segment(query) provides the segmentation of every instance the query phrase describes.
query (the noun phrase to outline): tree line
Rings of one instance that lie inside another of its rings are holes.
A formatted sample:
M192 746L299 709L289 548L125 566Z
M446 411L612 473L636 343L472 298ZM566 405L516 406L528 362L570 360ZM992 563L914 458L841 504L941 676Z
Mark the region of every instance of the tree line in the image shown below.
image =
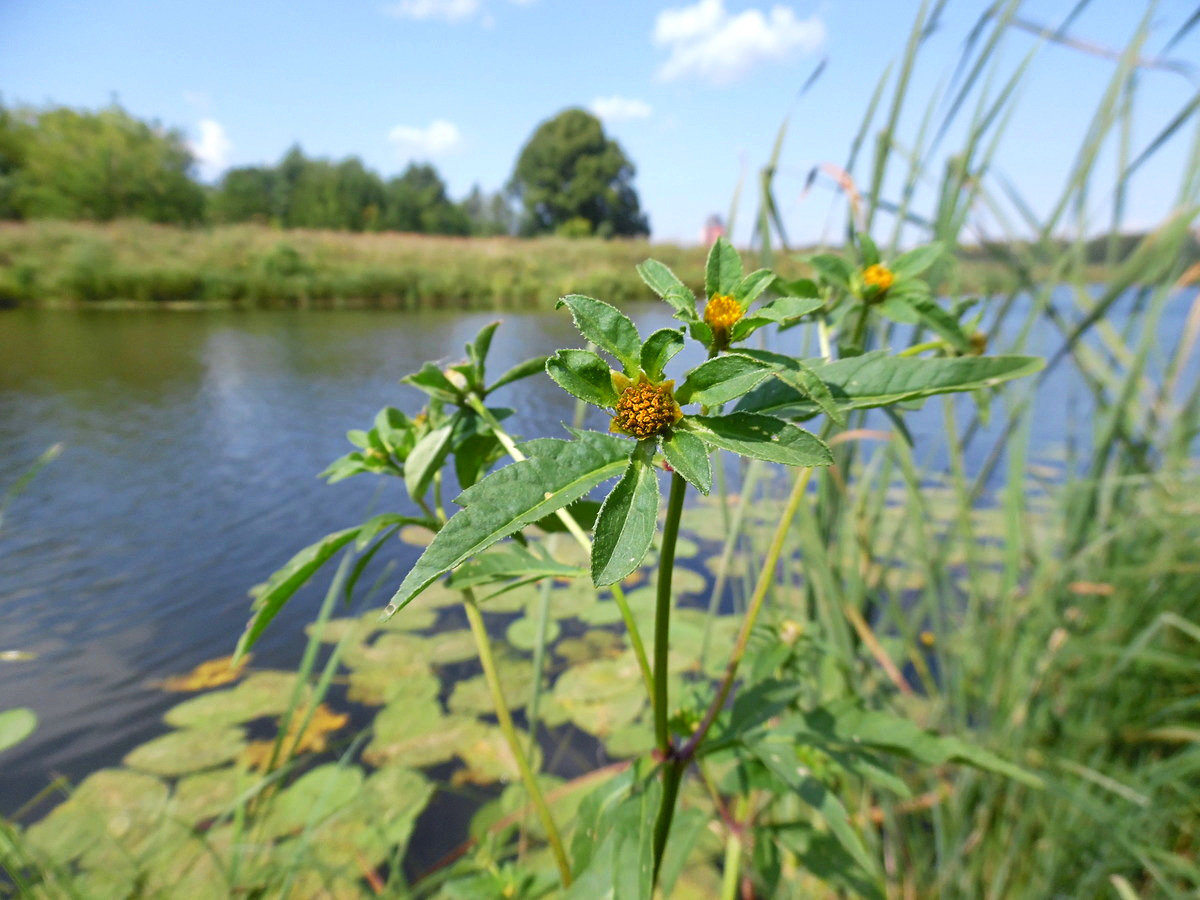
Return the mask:
M116 104L95 112L61 107L9 107L0 102L0 220L59 219L107 221L120 218L141 218L156 222L186 225L255 222L279 227L463 235L547 234L624 236L648 234L649 226L633 186L634 166L594 116L582 109L568 109L539 125L520 152L510 181L498 191L486 192L476 185L463 200L452 200L438 171L431 163L412 163L400 174L386 179L353 156L340 161L308 157L295 145L274 165L231 168L212 186L201 184L194 175L195 161L182 131L138 120Z

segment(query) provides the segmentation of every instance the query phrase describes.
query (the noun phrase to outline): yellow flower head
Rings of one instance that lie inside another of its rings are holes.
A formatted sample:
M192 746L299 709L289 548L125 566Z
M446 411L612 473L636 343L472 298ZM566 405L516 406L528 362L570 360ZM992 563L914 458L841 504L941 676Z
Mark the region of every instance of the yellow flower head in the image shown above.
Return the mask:
M895 279L894 273L883 265L877 263L868 267L863 273L863 281L868 288L873 288L880 293L886 292L893 284Z
M743 317L744 311L740 303L730 295L714 294L706 305L703 318L713 331L714 342L719 349L728 346L730 328Z
M670 380L655 384L647 379L643 372L635 383L622 375L614 372L612 380L619 393L614 416L610 427L611 431L627 434L641 440L660 434L681 420L683 413L673 394L674 382Z

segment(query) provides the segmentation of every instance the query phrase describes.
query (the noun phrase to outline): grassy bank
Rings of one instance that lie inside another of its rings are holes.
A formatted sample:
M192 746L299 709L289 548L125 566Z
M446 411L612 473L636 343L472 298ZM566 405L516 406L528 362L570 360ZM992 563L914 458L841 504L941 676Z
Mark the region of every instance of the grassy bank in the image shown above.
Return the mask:
M558 297L571 292L606 298L619 304L651 297L633 267L651 255L667 263L694 289L701 288L706 249L632 240L569 239L458 238L392 233L360 234L330 231L282 230L256 224L190 229L132 221L105 224L49 222L0 224L0 305L116 302L150 304L177 302L228 303L250 306L297 305L373 305L400 308L551 308ZM994 293L1014 285L1013 257L1032 261L1035 275L1051 275L1063 247L1055 241L1040 247L1025 244L978 246L961 250L956 283L943 289ZM1085 262L1080 274L1092 283L1107 280L1117 259L1098 246ZM793 254L781 253L773 263L791 278L809 273Z

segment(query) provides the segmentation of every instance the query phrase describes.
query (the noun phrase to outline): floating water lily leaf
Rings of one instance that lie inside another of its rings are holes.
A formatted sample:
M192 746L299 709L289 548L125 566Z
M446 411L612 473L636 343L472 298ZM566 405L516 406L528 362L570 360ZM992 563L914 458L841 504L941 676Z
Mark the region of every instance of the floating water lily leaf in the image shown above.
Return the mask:
M207 831L203 838L190 838L156 859L155 865L146 869L143 896L158 897L185 897L189 900L222 900L229 897L228 873L231 860L236 856L238 865L238 884L241 889L264 888L271 877L271 857L274 845L265 840L248 841L229 823Z
M363 772L358 766L329 763L310 770L271 800L261 825L264 835L277 836L299 831L323 822L354 801L362 788L364 780Z
M178 727L213 728L243 723L264 717L282 715L290 705L298 677L296 673L277 671L256 672L234 689L200 695L175 706L165 714L164 719L168 724Z
M500 729L487 726L484 731L473 736L458 748L458 754L464 761L466 768L455 772L452 780L455 785L464 783L487 784L497 781L510 782L519 780L520 772L511 750ZM541 767L541 750L535 743L529 762L535 772ZM529 746L528 735L518 729L518 741L524 748Z
M78 857L99 843L119 839L132 846L142 842L157 826L167 802L168 790L162 780L147 774L121 769L102 769L88 776L67 799L41 820L25 830L24 841L34 852L61 866Z
M166 776L177 776L213 768L234 759L243 750L245 743L242 729L237 727L185 729L171 732L133 749L123 760L131 768Z
M519 649L531 651L542 641L537 619L527 615L510 623L506 631L506 638L509 644ZM557 621L548 617L546 623L544 642L548 644L553 643L558 637L560 633L560 627Z
M500 657L497 661L497 668L505 699L510 710L522 709L531 701L533 682L533 668L529 661L524 659ZM460 681L456 684L447 704L451 713L484 715L493 713L495 709L489 688L483 674Z
M363 616L363 621L372 624L376 630L380 629L384 630L410 632L425 630L434 626L438 617L438 607L453 605L461 601L461 595L452 591L445 591L445 603L429 602L437 599L440 593L431 588L422 595L422 601L419 607L409 607L403 616L395 616L382 623L378 622L378 611L372 611Z
M426 654L428 659L435 664L446 664L460 662L476 658L477 651L473 636L466 630L457 630L431 635L422 639L427 642Z
M420 768L448 761L454 757L460 745L482 733L489 727L471 716L444 716L438 703L433 699L423 702L412 702L402 699L392 703L378 714L374 723L374 737L363 751L363 760L371 765L378 766L393 763L414 768Z
M37 716L33 711L23 707L0 711L0 753L26 739L35 730L37 723Z
M555 652L573 665L591 660L617 657L624 649L624 641L620 636L610 631L598 630L591 630L576 638L568 638L561 641L555 646Z
M318 633L319 625L319 641L326 643L339 643L345 640L347 645L357 644L366 640L379 627L366 619L350 618L331 618L324 623L312 622L305 626L305 634L310 637Z
M374 706L386 705L394 700L405 699L411 702L417 699L423 700L436 697L440 690L440 680L424 662L414 661L406 666L389 666L367 667L354 670L349 674L347 699L353 702Z
M287 732L279 748L279 757L274 759L276 740L252 741L241 755L241 761L245 766L264 772L273 765L277 767L284 761L284 753L294 757L306 752L324 752L328 747L328 734L343 728L349 719L348 714L335 712L322 702L313 710L310 718L305 707L298 707L289 719Z
M616 758L630 758L639 756L653 748L655 741L653 729L650 724L641 719L615 727L603 741L605 749L610 756Z
M198 691L220 686L233 682L241 676L252 656L246 654L234 665L232 656L226 656L207 661L200 664L188 674L165 679L160 685L164 690L178 692Z
M506 786L498 797L482 806L472 817L469 830L472 837L478 840L483 838L491 829L507 818L515 819L512 826L522 825L527 829L527 833L537 840L546 840L546 835L540 819L535 812L523 783L515 782ZM566 783L562 778L547 774L538 774L536 779L555 821L564 831L563 838L569 838L569 826L575 821L580 803L588 790L564 788Z
M560 620L577 617L598 603L598 592L590 583L590 579L581 579L567 585L556 585L550 594L549 617ZM525 606L525 615L530 618L536 618L540 603L540 585Z
M606 735L616 728L635 719L645 703L641 680L636 662L630 654L615 660L600 660L584 663L567 670L557 681L554 688L554 698L566 711L575 725L588 733L598 736Z
M231 810L241 790L247 786L245 770L234 767L226 767L183 777L175 786L170 809L170 816L191 826L202 821L215 818Z
M410 665L427 661L431 638L400 632L382 633L372 642L352 646L345 649L342 656L343 663L351 669L370 668L393 668L401 670Z

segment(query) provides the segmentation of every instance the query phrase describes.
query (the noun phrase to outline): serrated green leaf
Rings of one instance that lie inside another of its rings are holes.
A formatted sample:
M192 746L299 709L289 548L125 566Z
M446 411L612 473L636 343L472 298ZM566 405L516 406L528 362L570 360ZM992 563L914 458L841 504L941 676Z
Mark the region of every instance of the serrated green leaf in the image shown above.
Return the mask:
M762 294L776 279L775 274L770 269L762 268L748 274L740 281L735 289L733 296L745 308Z
M450 587L461 589L481 584L490 584L517 578L544 577L561 577L574 578L586 573L581 568L560 563L547 557L535 555L521 546L515 544L500 552L490 552L457 568L449 580Z
M743 276L743 269L740 256L737 251L726 238L720 237L713 245L707 257L706 270L706 295L709 300L716 294L733 295Z
M336 553L357 537L361 530L361 526L333 533L298 552L282 567L272 575L254 601L255 614L250 619L235 651L235 661L250 649L270 622L300 587L327 561Z
M753 458L797 466L822 466L832 464L832 456L827 446L815 436L777 418L753 413L737 412L728 415L708 417L696 416L686 417L677 428L691 431L708 445Z
M630 459L624 475L602 505L596 521L591 566L593 583L598 586L605 586L621 580L639 566L650 548L656 531L660 496L657 473L648 458L653 452L654 441L642 441Z
M1040 358L1020 356L941 358L893 357L884 351L875 351L858 356L830 362L819 359L805 360L806 364L817 377L828 386L836 402L843 410L878 407L944 393L973 390L994 385L1038 371L1045 363ZM793 418L810 418L820 412L820 407L793 387L773 379L758 387L739 402L738 411L770 412L785 411Z
M844 426L846 422L845 414L838 406L829 389L806 363L795 358L767 351L746 350L744 354L775 366L773 374L784 383L800 392L819 406L822 412L829 416L836 424Z
M693 321L697 319L695 295L665 264L653 259L647 259L635 268L643 282L674 309L676 317L686 321Z
M712 488L712 475L708 447L694 434L684 431L674 430L670 436L663 441L663 451L667 461L675 471L706 495Z
M657 381L661 380L664 368L668 361L683 349L684 341L683 335L677 329L661 329L651 334L642 347L640 357L642 369L651 380Z
M489 393L508 384L542 372L548 357L542 356L536 356L516 365L503 373L497 381L485 390Z
M456 499L464 508L447 522L400 584L384 612L385 619L395 614L433 581L502 538L586 495L592 488L621 473L635 445L625 439L593 432L579 432L576 440L539 439L521 446L528 458L491 473Z
M466 345L466 351L475 374L474 385L484 385L486 359L495 331L501 322L497 321L488 324L481 328L474 340Z
M546 373L565 391L580 400L602 408L614 408L619 397L612 383L612 373L606 362L593 352L584 350L565 349L559 351L546 361Z
M640 364L641 342L636 327L630 319L610 304L582 295L572 294L564 297L558 301L557 307L567 306L572 313L576 327L586 339L618 360L628 376L634 377Z
M704 406L715 406L743 396L770 375L774 367L739 353L716 357L706 361L690 371L685 381L674 393L679 404L698 403Z
M750 312L735 324L731 331L731 340L736 341L744 338L766 324L775 323L782 325L794 323L799 319L821 308L825 304L822 299L815 297L783 297L766 304Z
M931 266L943 252L943 245L939 241L909 251L896 258L889 267L898 277L911 278L920 274Z
M418 440L405 461L404 472L405 483L410 496L415 501L420 500L424 495L435 473L440 470L451 447L451 440L454 430L454 422L449 422L425 434Z

